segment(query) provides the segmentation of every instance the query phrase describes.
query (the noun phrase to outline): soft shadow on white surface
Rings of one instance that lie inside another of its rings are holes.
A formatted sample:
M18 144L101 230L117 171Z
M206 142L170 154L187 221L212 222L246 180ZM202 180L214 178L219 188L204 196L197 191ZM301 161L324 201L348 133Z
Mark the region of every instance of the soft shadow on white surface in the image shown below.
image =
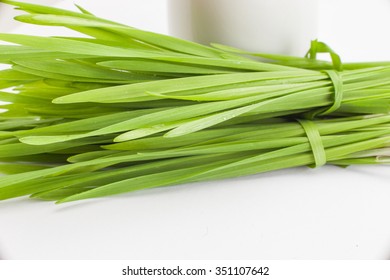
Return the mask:
M0 203L0 218L2 222L1 241L7 245L7 258L16 259L383 259L387 258L390 247L390 225L385 222L390 209L387 198L390 193L386 183L385 168L349 168L325 167L322 171L300 168L237 179L156 189L103 199L56 206L51 203L20 200Z

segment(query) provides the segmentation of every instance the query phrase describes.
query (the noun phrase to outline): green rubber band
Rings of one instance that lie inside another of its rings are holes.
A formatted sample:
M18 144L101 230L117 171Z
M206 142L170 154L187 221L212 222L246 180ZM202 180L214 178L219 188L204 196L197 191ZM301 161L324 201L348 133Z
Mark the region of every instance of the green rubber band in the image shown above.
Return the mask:
M310 111L304 114L305 119L314 119L318 116L322 116L330 114L339 109L342 104L343 98L343 82L342 77L338 71L332 70L324 70L322 72L328 75L333 84L334 91L333 92L333 104L329 107L324 109L324 108L317 109L312 111Z
M334 70L325 70L324 72L329 76L333 84L334 90L334 101L333 105L320 115L324 115L329 114L339 109L342 103L343 97L343 81L341 75L340 77L340 73Z
M327 160L325 149L323 145L322 139L318 129L314 122L307 120L298 120L305 132L311 147L314 156L314 160L315 162L314 167L320 167L326 164Z
M334 69L338 71L342 71L343 69L343 65L340 56L326 44L317 40L312 40L311 42L311 46L305 57L314 60L318 59L317 58L317 54L320 53L327 53L330 55Z

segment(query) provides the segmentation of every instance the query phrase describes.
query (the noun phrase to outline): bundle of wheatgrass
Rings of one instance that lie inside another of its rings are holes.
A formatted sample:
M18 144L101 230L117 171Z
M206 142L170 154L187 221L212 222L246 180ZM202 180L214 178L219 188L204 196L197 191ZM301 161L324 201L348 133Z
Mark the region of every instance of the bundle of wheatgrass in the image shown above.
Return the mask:
M325 44L314 41L306 58L251 53L220 45L205 46L171 37L140 30L97 17L79 6L79 13L49 7L11 1L1 1L15 6L26 13L15 18L22 22L66 27L86 35L82 37L43 37L9 34L0 34L0 40L14 44L0 45L0 62L10 67L0 72L0 110L0 172L7 175L0 177L0 200L29 195L35 198L64 202L116 194L155 187L240 176L298 166L320 166L327 163L339 165L387 163L390 139L390 64L385 62L371 63L341 63L340 58ZM315 56L321 52L331 53L332 62L318 61Z

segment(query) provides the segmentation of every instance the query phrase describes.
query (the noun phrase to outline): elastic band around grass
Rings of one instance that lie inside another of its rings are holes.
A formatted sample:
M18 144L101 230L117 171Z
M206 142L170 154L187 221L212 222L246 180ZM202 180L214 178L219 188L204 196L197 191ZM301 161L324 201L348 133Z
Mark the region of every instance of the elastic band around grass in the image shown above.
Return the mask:
M304 130L305 132L313 152L315 162L314 166L315 168L320 167L326 164L327 160L326 154L321 137L321 136L317 127L314 122L313 122L309 120L305 120L299 119L298 121Z
M343 87L343 81L339 71L331 70L324 70L323 72L327 74L332 82L333 86L333 103L330 107L326 109L322 108L311 111L304 114L305 119L314 119L318 116L323 116L328 115L338 110L342 104L344 92Z
M343 98L343 81L341 75L340 77L340 73L334 70L325 70L324 72L329 76L333 84L334 90L334 102L332 106L328 108L325 112L321 113L321 115L325 115L330 114L339 109L341 105Z
M317 40L312 40L311 42L311 46L305 57L314 60L318 59L317 58L317 54L320 53L327 53L330 55L334 69L338 71L342 71L343 67L341 59L339 55L334 51L326 44Z

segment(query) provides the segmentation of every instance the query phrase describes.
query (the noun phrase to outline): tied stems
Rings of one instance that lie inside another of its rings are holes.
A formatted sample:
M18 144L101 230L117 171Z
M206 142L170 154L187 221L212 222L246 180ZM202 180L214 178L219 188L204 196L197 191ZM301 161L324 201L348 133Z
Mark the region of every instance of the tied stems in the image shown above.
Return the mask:
M327 163L342 166L357 164L383 164L389 161L390 121L390 62L345 63L327 44L314 40L305 58L247 52L219 44L203 45L169 36L141 30L95 16L84 8L77 6L80 13L28 3L2 0L26 13L15 18L22 23L65 27L80 33L84 37L45 37L20 34L0 34L0 40L14 44L0 45L0 62L10 67L0 72L0 172L4 174L0 179L0 200L29 195L34 199L53 200L61 203L118 194L150 188L244 176L281 169L302 166L318 167ZM318 60L316 55L322 52L330 53L332 62Z

